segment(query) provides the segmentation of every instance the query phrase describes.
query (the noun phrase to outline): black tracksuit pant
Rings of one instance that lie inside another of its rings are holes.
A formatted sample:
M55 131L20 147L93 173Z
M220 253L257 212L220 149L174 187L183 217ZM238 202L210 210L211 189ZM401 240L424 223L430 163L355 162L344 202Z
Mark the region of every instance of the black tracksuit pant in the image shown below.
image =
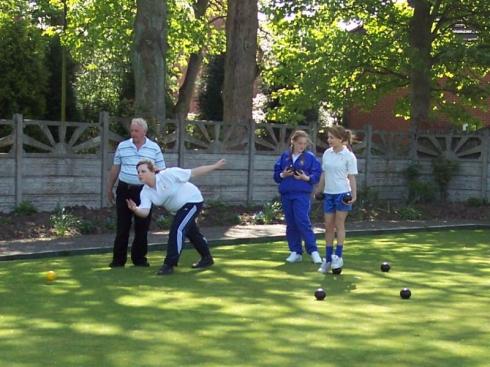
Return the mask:
M196 223L196 219L202 208L203 204L202 202L200 203L188 203L178 210L174 217L171 227L167 247L167 254L163 264L171 266L177 266L179 258L184 246L185 238L187 237L201 256L202 257L206 257L211 256L207 241L200 231Z
M148 243L147 236L151 220L151 210L147 218L142 218L135 215L127 206L126 199L132 199L138 206L140 203L140 195L143 185L132 185L119 181L116 191L117 224L116 237L114 241L113 256L113 263L119 265L124 265L127 260L127 254L129 237L131 225L134 217L134 230L135 234L131 249L131 259L134 265L145 264L147 260Z

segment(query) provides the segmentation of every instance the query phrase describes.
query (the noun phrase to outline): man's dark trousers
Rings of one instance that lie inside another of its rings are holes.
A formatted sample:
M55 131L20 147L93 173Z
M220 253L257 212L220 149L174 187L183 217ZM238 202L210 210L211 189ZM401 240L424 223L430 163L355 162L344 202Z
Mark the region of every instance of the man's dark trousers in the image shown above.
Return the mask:
M131 198L138 206L140 203L140 195L143 185L131 185L121 181L117 185L116 194L117 224L116 238L114 242L113 255L113 265L124 265L127 260L127 255L129 236L131 225L134 217L134 230L135 234L131 249L131 259L134 265L145 265L147 262L148 241L147 236L151 220L151 211L145 219L137 216L128 208L126 200Z

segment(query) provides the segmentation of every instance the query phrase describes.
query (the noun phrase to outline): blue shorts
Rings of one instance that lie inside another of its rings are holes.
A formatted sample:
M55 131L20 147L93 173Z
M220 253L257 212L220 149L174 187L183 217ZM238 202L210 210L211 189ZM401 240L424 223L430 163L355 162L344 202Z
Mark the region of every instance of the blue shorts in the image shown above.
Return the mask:
M342 193L340 194L325 194L324 203L324 212L327 213L336 213L334 212L339 211L350 212L352 209L352 204L346 204L342 202L343 198L349 193Z

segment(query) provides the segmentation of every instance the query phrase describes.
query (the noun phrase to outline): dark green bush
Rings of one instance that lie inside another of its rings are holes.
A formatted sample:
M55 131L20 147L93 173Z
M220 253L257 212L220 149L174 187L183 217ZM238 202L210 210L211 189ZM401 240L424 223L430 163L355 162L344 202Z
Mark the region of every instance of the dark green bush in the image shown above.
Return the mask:
M409 191L408 203L426 203L434 201L435 197L435 188L431 183L416 180L412 181L409 181L408 185Z
M437 158L432 161L433 175L435 181L439 188L440 195L442 200L447 200L448 194L448 189L449 183L457 172L459 168L458 162L454 161L444 158Z
M14 208L13 213L16 215L31 215L37 213L37 210L31 202L26 201L22 201Z
M97 232L97 227L95 223L93 221L89 220L80 220L78 224L78 229L81 234L93 234Z
M474 207L479 207L488 205L488 202L485 198L469 197L466 202L467 206Z
M399 215L401 220L415 220L422 219L423 215L423 213L418 209L414 207L410 206L406 206L399 209L398 212Z
M432 202L435 198L435 189L433 184L420 180L421 170L421 166L416 163L411 163L407 168L404 173L408 183L408 196L407 201L411 204Z

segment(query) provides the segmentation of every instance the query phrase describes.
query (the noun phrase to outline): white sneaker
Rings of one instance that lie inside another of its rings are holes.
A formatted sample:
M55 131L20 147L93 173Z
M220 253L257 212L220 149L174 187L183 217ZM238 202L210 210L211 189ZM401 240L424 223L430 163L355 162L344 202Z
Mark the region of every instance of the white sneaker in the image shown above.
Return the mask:
M331 262L327 262L326 259L324 259L319 269L318 268L318 272L325 274L328 273L331 267Z
M292 263L301 262L302 260L302 255L295 252L291 252L287 259L286 260L287 262Z
M313 262L313 263L318 264L322 264L322 259L318 251L315 251L310 254L312 255L310 255Z
M332 254L332 262L331 266L332 270L334 270L341 269L343 266L343 258L338 256L334 254L333 256Z

